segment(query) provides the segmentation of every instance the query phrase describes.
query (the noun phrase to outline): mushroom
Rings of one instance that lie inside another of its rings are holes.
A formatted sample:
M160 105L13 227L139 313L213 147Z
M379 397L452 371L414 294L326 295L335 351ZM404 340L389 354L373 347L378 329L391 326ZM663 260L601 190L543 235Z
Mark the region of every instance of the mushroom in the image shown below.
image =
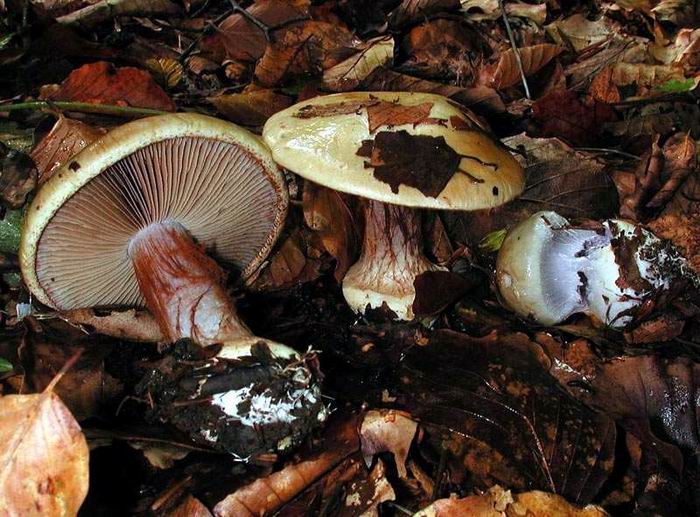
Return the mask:
M291 347L256 337L238 317L224 287L224 272L207 251L223 262L236 266L245 277L255 271L267 256L284 223L288 202L285 180L261 140L250 132L229 123L198 114L173 114L132 121L102 136L57 170L37 194L27 213L20 248L20 264L26 285L41 302L62 311L93 307L124 306L149 308L167 342L188 338L200 345L222 344L211 365L229 364L234 370L238 363L257 368L249 358L264 355L268 375L280 389L273 393L253 381L232 391L213 392L206 377L188 397L195 399L206 392L218 431L206 430L208 440L233 426L255 426L261 443L248 442L244 452L226 444L220 446L238 453L271 448L270 437L276 437L287 446L301 438L297 420L312 424L326 417L316 375ZM292 428L297 433L290 442L286 433Z
M473 210L501 205L519 194L524 188L524 174L519 164L502 146L489 136L473 115L444 97L432 94L385 92L354 92L319 97L299 103L272 116L264 127L263 136L277 163L315 183L364 198L365 231L361 258L350 268L343 281L343 293L350 307L358 313L385 305L401 320L413 320L412 304L415 298L414 280L419 274L442 268L430 262L422 253L419 208L447 210Z
M532 215L509 231L499 251L496 269L496 281L499 293L508 307L520 315L546 325L556 325L576 313L584 313L615 329L622 329L631 324L643 304L671 290L679 279L693 279L694 275L687 262L668 241L663 241L642 226L623 220L611 219L592 226L572 226L567 219L552 211L543 211Z

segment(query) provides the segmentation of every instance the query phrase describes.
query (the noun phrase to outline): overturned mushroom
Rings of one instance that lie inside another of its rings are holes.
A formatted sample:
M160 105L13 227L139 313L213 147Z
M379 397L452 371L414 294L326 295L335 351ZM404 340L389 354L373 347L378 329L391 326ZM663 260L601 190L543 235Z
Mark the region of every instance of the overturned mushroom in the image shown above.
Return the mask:
M671 290L678 281L695 278L686 261L668 241L663 241L641 226L622 220L608 220L592 227L574 226L555 212L538 212L514 227L505 238L498 255L496 277L499 292L507 305L515 312L545 325L558 324L577 312L588 314L610 327L619 329L631 324L643 304Z
M101 137L55 172L35 197L26 217L20 250L20 262L26 284L40 301L60 310L113 306L146 306L153 315L163 336L171 342L187 338L200 345L222 344L216 357L206 357L210 370L200 368L197 389L186 392L191 406L207 407L215 428L198 434L210 443L240 455L288 447L299 440L309 428L326 418L316 374L292 348L254 336L238 317L224 287L224 272L207 253L249 275L259 267L273 245L284 222L288 201L285 182L263 143L256 136L232 124L197 114L172 114L130 122ZM257 442L248 437L243 445L236 443L231 429L254 426ZM218 443L218 436L226 429L231 442ZM256 380L265 378L275 387L274 392ZM234 384L221 382L222 376Z
M524 187L524 173L515 159L485 132L473 116L442 96L418 93L355 92L320 97L300 103L276 114L266 124L262 135L278 163L309 180L327 187L366 198L364 206L365 224L363 249L359 261L350 268L343 282L343 294L354 312L362 313L368 308L379 308L385 304L400 319L413 320L414 279L423 272L440 269L422 254L419 213L412 208L428 208L446 210L472 210L500 205L518 195Z

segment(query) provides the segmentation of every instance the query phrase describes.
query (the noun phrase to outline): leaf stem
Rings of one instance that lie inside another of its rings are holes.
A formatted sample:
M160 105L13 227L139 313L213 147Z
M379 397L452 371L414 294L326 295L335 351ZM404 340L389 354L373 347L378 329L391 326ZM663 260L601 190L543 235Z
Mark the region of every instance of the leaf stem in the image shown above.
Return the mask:
M91 113L97 113L121 116L144 116L164 114L168 112L154 109L101 104L97 104L82 102L54 101L30 101L28 102L0 105L0 112L8 112L24 110L32 110L55 109L70 111L77 111Z

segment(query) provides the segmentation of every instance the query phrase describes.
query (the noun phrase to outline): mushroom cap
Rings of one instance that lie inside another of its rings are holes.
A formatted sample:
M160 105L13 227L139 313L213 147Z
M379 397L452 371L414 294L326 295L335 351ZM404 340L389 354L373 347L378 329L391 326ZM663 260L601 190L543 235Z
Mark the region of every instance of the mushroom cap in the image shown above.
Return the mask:
M299 103L272 116L264 126L263 136L277 163L311 181L336 190L370 199L404 206L451 210L472 210L502 205L522 192L525 181L522 167L504 147L487 134L474 116L445 97L433 94L394 92L352 92L319 97Z
M253 272L268 254L283 225L288 203L288 195L282 174L259 137L233 124L203 115L182 113L151 117L124 124L98 139L58 169L38 193L27 212L20 247L20 264L26 284L41 302L62 310L114 305L143 306L144 301L138 287L128 249L132 236L150 224L166 221L177 221L217 259L238 267L245 277Z

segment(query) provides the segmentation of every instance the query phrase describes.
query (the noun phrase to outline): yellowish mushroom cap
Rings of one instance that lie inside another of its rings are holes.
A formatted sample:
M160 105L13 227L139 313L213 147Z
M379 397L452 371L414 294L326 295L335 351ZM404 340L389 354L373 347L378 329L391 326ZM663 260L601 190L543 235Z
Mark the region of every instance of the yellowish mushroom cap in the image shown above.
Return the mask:
M486 133L473 116L445 97L433 94L393 92L352 92L319 97L299 103L272 116L264 127L263 136L277 163L311 181L336 190L383 202L406 206L450 210L473 210L502 205L522 192L525 181L523 169L507 150Z
M179 223L218 260L238 266L244 276L254 271L266 257L282 228L288 203L288 196L284 179L266 147L259 137L231 123L198 114L169 114L137 120L123 125L102 136L57 170L38 193L27 211L20 248L20 264L26 285L41 302L62 310L111 305L143 306L143 299L138 287L128 249L132 237L149 224L167 221Z

